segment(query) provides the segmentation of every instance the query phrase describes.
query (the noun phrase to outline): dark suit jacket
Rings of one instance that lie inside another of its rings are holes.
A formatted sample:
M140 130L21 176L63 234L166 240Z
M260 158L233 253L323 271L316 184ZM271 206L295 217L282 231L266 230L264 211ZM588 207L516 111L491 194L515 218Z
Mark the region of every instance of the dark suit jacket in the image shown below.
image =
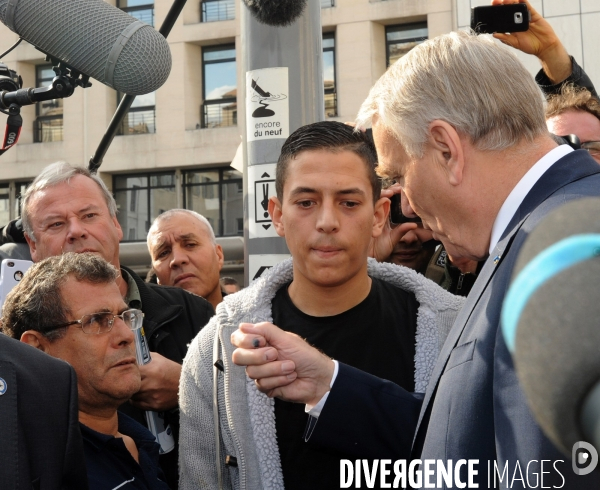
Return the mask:
M50 356L30 346L0 334L0 373L5 391L0 397L0 489L5 490L28 490L32 489L47 490L84 490L88 489L87 474L83 454L83 445L78 420L77 382L74 370L66 363Z
M506 347L499 327L502 304L520 248L531 231L551 210L567 201L587 196L600 196L600 166L584 151L579 150L569 154L558 161L543 175L525 198L482 270L442 349L423 401L393 384L378 379L347 366L342 366L324 409L310 437L311 442L332 446L353 447L362 457L401 459L407 458L452 460L465 459L479 459L478 488L488 488L488 460L492 468L495 460L501 471L507 463L511 479L518 463L524 476L529 462L533 460L565 460L554 468L551 463L544 463L544 486L573 489L598 488L600 484L599 471L585 477L573 474L570 461L553 447L534 420L518 381L511 357ZM541 471L537 462L528 467L531 485L535 484L532 473ZM518 480L512 488L523 488Z

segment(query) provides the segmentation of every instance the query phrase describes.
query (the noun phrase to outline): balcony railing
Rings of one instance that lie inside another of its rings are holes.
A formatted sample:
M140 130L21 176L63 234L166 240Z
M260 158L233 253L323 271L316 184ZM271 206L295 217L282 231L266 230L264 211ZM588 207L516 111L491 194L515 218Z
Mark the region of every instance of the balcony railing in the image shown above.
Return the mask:
M201 0L201 8L202 22L208 22L230 20L235 18L235 0Z
M206 101L201 107L201 128L212 128L232 126L237 125L237 104L236 99L224 100L221 99L217 101Z
M153 108L145 108L141 110L135 110L131 109L121 124L118 133L120 135L127 135L142 134L155 133L155 109Z
M34 122L33 133L34 131L34 142L44 142L63 141L63 115L58 115L56 116L42 116L37 118Z
M133 17L151 26L154 26L154 8L146 6L142 6L138 7L133 7L123 8L122 10L126 12Z

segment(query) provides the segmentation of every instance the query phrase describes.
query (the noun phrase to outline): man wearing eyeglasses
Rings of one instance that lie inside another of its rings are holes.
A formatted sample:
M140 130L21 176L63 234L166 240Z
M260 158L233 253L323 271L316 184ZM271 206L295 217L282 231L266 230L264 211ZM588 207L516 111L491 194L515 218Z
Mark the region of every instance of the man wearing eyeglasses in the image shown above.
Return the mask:
M144 410L158 412L172 430L175 446L173 450L160 456L161 466L171 487L178 487L178 430L179 422L178 391L181 366L189 344L214 313L212 305L207 301L180 288L147 284L133 271L120 264L119 243L123 236L123 231L117 218L118 207L113 196L101 179L84 168L72 166L64 162L57 162L44 168L24 193L22 201L22 217L24 233L30 247L31 257L34 262L67 252L91 252L103 258L121 272L116 282L127 306L144 311L144 329L153 361L140 367L142 382L140 390L121 409L141 423L145 423Z
M135 354L134 331L142 327L143 313L139 310L129 308L123 300L116 282L119 271L103 259L91 253L71 253L46 259L34 265L8 297L4 307L3 326L4 333L69 363L77 374L79 405L79 421L84 443L84 450L90 490L110 488L160 490L169 489L158 463L158 446L152 434L144 427L123 413L117 411L118 407L140 389L141 377Z
M561 136L575 134L581 142L581 148L587 150L596 161L600 164L600 100L593 96L591 92L585 89L578 89L573 86L567 86L560 95L553 96L549 101L546 111L546 122L550 132Z

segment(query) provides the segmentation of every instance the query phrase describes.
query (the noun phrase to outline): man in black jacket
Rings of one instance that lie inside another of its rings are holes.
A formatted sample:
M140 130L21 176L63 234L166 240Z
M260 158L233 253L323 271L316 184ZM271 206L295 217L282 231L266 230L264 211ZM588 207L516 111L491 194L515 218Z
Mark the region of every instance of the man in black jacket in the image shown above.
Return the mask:
M82 440L78 425L77 382L73 369L65 362L55 359L5 335L0 334L0 431L2 438L0 449L0 488L87 490L88 486Z
M28 188L23 197L22 218L25 235L34 262L66 252L90 252L98 254L122 272L116 283L127 304L144 312L144 328L152 354L152 362L140 367L142 378L141 390L131 399L132 406L124 411L144 423L143 409L163 412L173 431L176 442L178 433L178 401L177 397L181 364L187 350L187 346L214 313L212 306L204 299L177 288L157 286L143 282L133 271L119 265L119 242L124 236L116 216L117 207L113 197L100 178L83 168L75 167L63 162L58 162L45 168ZM171 488L177 488L177 449L161 456L161 464Z

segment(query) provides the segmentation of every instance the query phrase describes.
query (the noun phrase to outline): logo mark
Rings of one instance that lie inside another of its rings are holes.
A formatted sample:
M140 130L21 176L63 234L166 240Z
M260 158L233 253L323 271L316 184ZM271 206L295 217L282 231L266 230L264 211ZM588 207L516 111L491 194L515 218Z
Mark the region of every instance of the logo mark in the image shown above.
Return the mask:
M265 117L270 117L275 115L275 112L272 110L267 108L270 104L265 103L265 101L274 102L288 98L283 94L273 94L261 88L258 84L256 80L252 79L251 88L256 92L252 97L252 101L256 101L262 106L258 108L252 113L252 117L256 118Z
M592 472L596 467L598 463L598 453L592 445L583 441L579 441L573 445L572 452L572 464L574 473L580 476L586 475Z
M8 134L7 143L8 145L12 145L15 141L17 136L17 134L13 132L11 132Z

